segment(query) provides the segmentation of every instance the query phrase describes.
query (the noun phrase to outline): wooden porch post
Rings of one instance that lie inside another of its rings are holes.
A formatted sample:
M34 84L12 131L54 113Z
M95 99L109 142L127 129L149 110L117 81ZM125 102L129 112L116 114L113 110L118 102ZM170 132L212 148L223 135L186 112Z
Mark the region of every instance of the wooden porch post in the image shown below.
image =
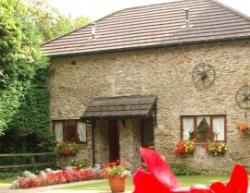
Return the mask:
M92 159L93 167L94 167L96 163L95 150L95 133L96 123L94 120L91 125L92 125Z

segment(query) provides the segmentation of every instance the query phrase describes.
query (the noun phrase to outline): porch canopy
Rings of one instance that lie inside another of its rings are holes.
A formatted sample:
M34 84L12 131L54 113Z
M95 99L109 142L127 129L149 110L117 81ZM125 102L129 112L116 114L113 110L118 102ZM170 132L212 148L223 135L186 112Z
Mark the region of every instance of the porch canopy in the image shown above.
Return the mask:
M107 97L95 98L94 98L87 108L83 115L82 114L81 120L86 121L86 120L109 119L113 119L136 118L147 118L152 116L156 106L156 102L157 98L158 97L150 95L148 96L134 95L132 96Z

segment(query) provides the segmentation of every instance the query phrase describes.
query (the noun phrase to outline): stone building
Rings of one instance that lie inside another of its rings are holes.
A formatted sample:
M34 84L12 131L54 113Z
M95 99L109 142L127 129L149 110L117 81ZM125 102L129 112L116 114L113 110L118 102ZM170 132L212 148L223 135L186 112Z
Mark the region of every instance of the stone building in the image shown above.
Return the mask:
M51 59L51 67L54 71L49 83L51 96L51 119L54 131L58 140L77 142L81 144L80 158L87 159L91 163L102 163L110 160L121 159L127 162L129 168L134 168L140 165L139 146L154 148L163 154L169 163L185 163L195 168L207 171L219 170L224 171L230 170L235 161L250 167L250 142L249 137L238 132L235 126L241 122L250 123L250 89L248 85L250 78L250 21L248 17L213 0L183 0L173 2L129 8L115 12L87 26L81 28L43 44L44 51ZM184 158L175 157L174 146L178 141L190 139L191 133L195 134L200 122L205 119L209 127L209 132L213 132L213 138L206 138L197 143L194 155ZM223 141L228 144L228 150L225 155L216 157L208 155L203 147L208 140Z

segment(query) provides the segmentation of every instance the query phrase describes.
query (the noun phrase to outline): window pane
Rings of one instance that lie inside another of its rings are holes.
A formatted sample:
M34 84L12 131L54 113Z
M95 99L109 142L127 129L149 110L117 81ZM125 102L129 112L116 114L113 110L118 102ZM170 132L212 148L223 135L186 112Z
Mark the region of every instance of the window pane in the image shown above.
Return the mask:
M76 122L74 121L65 121L65 141L70 142L76 142L75 138L76 136Z
M190 133L191 134L193 132L194 128L194 122L192 117L190 118L183 118L183 140L187 140L191 139Z
M225 129L224 131L225 125L224 126L225 122L225 118L223 117L214 117L213 120L213 131L215 135L215 140L218 141L224 141L225 139Z
M78 129L77 127L78 131L79 141L82 142L86 142L87 141L86 138L86 124L82 122L79 121L78 124Z
M63 122L56 121L55 123L54 121L54 126L56 139L58 142L61 141L63 141Z

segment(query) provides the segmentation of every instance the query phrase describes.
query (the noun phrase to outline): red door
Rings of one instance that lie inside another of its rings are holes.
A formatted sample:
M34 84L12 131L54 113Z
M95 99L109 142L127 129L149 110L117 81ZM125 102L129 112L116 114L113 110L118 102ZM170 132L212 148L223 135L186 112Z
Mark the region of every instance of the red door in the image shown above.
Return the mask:
M110 121L109 122L109 147L110 157L110 161L115 161L120 159L120 154L119 137L119 128L118 121L114 120Z

